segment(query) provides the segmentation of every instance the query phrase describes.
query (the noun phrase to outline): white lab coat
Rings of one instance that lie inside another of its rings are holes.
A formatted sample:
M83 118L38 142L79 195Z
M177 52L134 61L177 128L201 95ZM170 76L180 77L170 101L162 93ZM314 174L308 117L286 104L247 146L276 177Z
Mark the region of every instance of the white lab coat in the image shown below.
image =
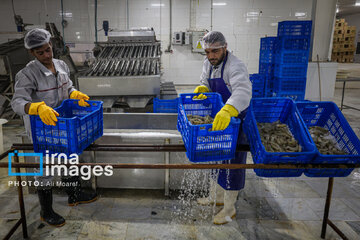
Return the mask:
M16 74L14 94L11 103L14 112L24 117L24 122L25 128L30 138L31 138L31 130L29 117L25 112L25 105L28 103L32 103L44 101L49 106L53 108L60 106L64 99L68 99L71 93L75 89L71 80L70 79L70 72L66 63L61 60L53 59L54 66L57 73L56 76L40 62L38 60L34 60L28 63L26 67L21 70Z
M239 113L246 109L249 105L252 95L252 85L250 81L247 69L244 63L235 56L232 53L228 52L228 56L226 64L224 70L223 78L231 94L231 96L225 104L229 104L236 108ZM208 81L210 70L211 65L207 58L206 58L203 65L203 69L202 73L200 77L200 83L205 86L211 91ZM215 67L213 67L211 78L220 78L223 62Z

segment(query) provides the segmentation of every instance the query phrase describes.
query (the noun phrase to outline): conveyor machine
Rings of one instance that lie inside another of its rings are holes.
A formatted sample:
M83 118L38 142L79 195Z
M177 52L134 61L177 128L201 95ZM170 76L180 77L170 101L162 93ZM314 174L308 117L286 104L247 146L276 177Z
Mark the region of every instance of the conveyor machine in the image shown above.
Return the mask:
M94 99L104 101L104 108L112 109L117 103L125 103L131 108L141 108L145 107L151 98L160 96L160 57L161 53L160 42L156 40L155 33L152 29L139 29L113 32L109 32L108 42L99 43L94 51L96 58L95 62L91 65L88 71L78 78L79 89Z

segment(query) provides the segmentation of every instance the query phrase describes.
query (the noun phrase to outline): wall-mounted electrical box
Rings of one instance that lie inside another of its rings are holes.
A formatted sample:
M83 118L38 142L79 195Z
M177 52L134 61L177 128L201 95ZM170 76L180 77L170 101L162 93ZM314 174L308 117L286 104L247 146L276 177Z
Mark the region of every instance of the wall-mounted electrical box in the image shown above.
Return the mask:
M180 45L184 44L185 40L185 32L174 32L173 37L173 44Z
M204 50L201 45L201 41L203 37L206 33L206 31L192 31L192 52L203 53L204 53Z

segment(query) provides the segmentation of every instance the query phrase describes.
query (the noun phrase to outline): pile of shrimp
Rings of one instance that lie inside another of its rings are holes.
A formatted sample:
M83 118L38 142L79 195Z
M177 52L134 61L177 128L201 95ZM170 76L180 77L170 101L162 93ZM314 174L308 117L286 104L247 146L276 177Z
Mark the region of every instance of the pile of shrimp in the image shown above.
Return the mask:
M262 144L263 144L267 152L301 152L302 149L297 140L294 138L286 124L283 124L279 121L269 123L256 123L260 134Z

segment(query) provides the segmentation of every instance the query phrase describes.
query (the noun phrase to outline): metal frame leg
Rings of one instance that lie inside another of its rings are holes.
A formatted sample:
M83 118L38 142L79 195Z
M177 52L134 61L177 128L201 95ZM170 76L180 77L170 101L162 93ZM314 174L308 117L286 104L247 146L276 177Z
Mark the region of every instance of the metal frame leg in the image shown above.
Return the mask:
M24 201L23 195L23 191L21 183L21 176L16 176L16 180L17 180L19 184L18 189L18 196L20 212L21 216L20 218L7 234L3 239L6 240L10 239L10 238L21 224L22 226L23 237L24 239L28 238L27 228L26 217ZM15 163L19 163L19 158L16 151L14 153L14 161ZM1 159L10 152L13 150L8 150L8 151L2 154L0 158ZM20 173L20 168L18 167L16 168L15 169L16 173Z
M169 189L170 173L170 169L165 169L165 180L164 184L165 192L165 196L169 197ZM170 152L164 152L165 156L164 160L165 164L170 164ZM165 144L170 144L170 139L165 139Z
M346 81L344 81L343 84L342 95L341 104L341 108L340 108L342 112L343 108L343 103L344 99L345 89Z
M325 239L327 225L329 225L342 239L347 240L349 240L348 239L342 231L338 228L336 226L332 221L328 219L332 193L333 188L334 178L332 177L330 177L328 182L328 186L326 200L324 212L323 222L322 225L321 238L324 239Z
M327 223L328 218L329 214L329 210L330 206L332 192L334 179L333 177L330 177L328 182L328 186L326 200L324 213L322 226L321 237L322 238L324 239L325 238Z
M24 204L23 191L21 183L21 176L16 176L17 180L19 183L18 190L19 204L21 216L22 222L23 237L26 238L28 238L27 228L26 219L25 206ZM17 163L19 163L19 158L17 154L15 153L14 157L14 161ZM16 168L16 172L19 173L20 173L20 168Z

